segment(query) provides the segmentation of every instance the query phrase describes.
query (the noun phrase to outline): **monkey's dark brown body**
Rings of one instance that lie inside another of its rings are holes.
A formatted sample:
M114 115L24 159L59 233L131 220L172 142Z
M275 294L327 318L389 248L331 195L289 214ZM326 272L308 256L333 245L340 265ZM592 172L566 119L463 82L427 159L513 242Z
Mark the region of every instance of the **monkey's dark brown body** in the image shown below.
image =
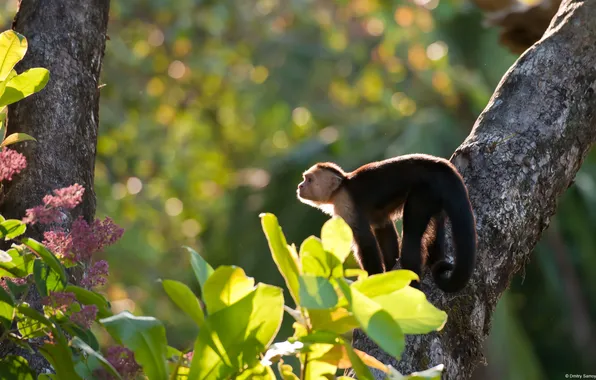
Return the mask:
M299 197L318 207L327 204L333 204L333 213L342 217L353 229L357 257L362 267L370 274L380 273L393 267L399 254L403 268L412 270L420 275L424 263L430 267L437 285L446 292L458 291L465 286L472 274L475 263L476 237L475 223L465 184L456 169L448 160L424 154L412 154L398 157L365 165L352 172L347 173L333 163L320 163L305 172L305 181L299 185ZM447 262L444 257L445 213L451 222L456 250L455 265ZM399 239L393 221L403 215L403 231L401 253ZM325 177L321 171L331 173L333 180L315 180L314 185L309 184L311 176ZM308 196L305 186L319 186L312 190L317 196ZM325 187L331 187L326 200L324 192Z

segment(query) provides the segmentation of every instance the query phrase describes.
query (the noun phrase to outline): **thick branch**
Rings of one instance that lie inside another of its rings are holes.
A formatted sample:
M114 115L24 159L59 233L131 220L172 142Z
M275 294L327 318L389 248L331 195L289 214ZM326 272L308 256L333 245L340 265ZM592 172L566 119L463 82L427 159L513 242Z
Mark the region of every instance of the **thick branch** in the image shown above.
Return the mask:
M596 43L596 25L593 21L596 13L596 2L565 0L542 39L524 53L505 75L486 108L479 117L471 133L451 158L465 179L475 212L478 232L478 261L473 280L463 291L454 295L446 295L433 286L429 275L424 278L423 289L432 303L448 313L449 319L443 331L427 335L408 337L407 349L397 367L404 374L442 363L447 367L444 379L468 379L477 364L483 361L481 345L489 333L492 315L498 300L509 284L512 277L530 258L530 254L555 211L558 198L571 184L586 154L596 138ZM396 363L360 333L355 335L355 346L372 354L386 363Z
M51 194L52 190L78 183L86 187L82 205L78 206L73 215L65 215L62 222L65 227L69 227L74 217L82 215L88 220L93 218L95 211L95 197L93 185L98 123L99 89L99 77L105 45L109 5L109 0L22 0L12 27L27 38L29 46L25 59L16 67L18 72L34 67L44 67L50 70L50 80L44 90L9 107L8 122L8 132L24 132L36 138L37 142L18 143L15 148L25 154L28 164L26 170L7 184L0 208L0 213L6 217L21 219L25 214L26 209L41 204L44 195ZM39 373L48 366L40 355L32 357L20 351L29 361L31 367ZM44 226L36 225L28 228L27 235L38 239L42 238ZM20 348L4 343L0 349L0 356L18 352ZM33 288L28 301L34 306L40 306Z

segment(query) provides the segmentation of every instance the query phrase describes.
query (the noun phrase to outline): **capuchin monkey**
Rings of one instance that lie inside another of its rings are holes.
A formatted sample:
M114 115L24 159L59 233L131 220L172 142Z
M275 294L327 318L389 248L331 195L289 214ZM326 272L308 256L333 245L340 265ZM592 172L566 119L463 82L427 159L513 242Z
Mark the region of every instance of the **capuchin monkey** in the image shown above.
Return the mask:
M391 270L396 263L399 254L403 269L408 269L421 276L422 266L426 264L431 270L435 284L445 292L456 292L462 289L471 277L475 265L476 247L476 236L475 221L465 184L455 167L447 159L421 154L410 154L367 164L352 172L345 172L335 163L317 163L302 174L304 179L298 186L297 195L299 200L328 214L342 217L352 229L354 237L354 252L361 267L371 275ZM445 214L450 219L456 251L454 265L446 261L444 251L445 227ZM393 221L403 216L403 226L401 254L399 238ZM420 284L412 284L418 288Z

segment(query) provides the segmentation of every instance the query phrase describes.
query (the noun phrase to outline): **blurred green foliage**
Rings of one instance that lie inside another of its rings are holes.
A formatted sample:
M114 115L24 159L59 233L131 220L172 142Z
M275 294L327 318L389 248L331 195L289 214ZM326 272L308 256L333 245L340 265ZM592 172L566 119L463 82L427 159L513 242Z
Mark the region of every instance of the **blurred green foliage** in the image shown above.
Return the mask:
M169 340L181 348L190 344L196 333L189 319L171 305L156 279L173 278L190 283L189 262L181 246L193 246L215 266L238 264L257 280L282 286L283 280L268 256L266 242L259 229L258 214L264 210L277 215L290 242L297 242L318 231L326 217L295 200L295 187L303 170L316 161L332 160L349 170L369 161L418 151L448 158L469 132L503 74L516 58L497 44L497 31L482 27L482 15L464 0L381 1L377 0L257 0L253 1L207 0L134 0L112 1L107 49L103 67L96 182L99 215L109 215L127 229L122 242L108 252L112 275L106 291L114 307L152 315L167 322ZM574 186L563 197L550 235L545 234L523 276L516 276L506 305L501 305L491 334L495 337L524 335L523 354L500 360L487 348L488 362L516 373L545 373L551 378L594 369L581 353L582 341L575 336L576 318L567 284L570 277L580 285L582 305L587 308L592 330L596 314L596 237L592 229L596 222L596 155L588 156ZM16 8L15 0L1 0L0 23L7 26ZM563 272L557 255L562 253L572 271Z

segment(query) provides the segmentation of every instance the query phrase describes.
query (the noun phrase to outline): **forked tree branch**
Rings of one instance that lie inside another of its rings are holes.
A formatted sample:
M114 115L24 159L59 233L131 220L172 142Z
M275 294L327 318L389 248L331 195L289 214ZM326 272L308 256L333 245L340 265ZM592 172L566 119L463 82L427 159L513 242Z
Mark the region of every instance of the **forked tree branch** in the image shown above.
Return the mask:
M481 345L489 334L493 312L500 297L509 285L511 279L531 258L531 253L556 210L557 200L572 183L588 151L596 139L596 21L596 1L565 0L541 40L526 51L503 77L489 103L477 120L471 133L453 155L452 160L464 177L475 213L478 233L478 258L473 280L463 291L452 295L443 293L433 285L430 276L425 276L422 288L432 303L448 313L448 322L443 330L432 334L407 337L407 349L398 363L359 332L355 333L354 346L397 368L405 374L442 363L446 366L443 379L468 379L477 365L484 361ZM451 244L447 251L453 252Z

